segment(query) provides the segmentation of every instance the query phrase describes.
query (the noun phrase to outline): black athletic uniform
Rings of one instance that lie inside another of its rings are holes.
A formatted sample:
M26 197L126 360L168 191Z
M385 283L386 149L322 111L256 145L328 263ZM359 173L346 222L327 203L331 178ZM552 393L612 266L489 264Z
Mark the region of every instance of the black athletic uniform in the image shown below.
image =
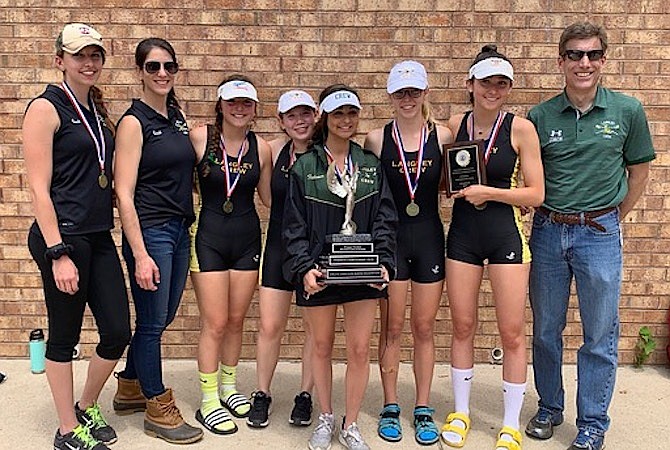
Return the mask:
M49 327L46 356L50 361L67 362L72 360L73 350L79 339L85 307L87 303L98 325L100 340L95 352L102 358L112 360L120 358L130 339L129 306L121 265L110 231L113 227L111 176L114 146L113 134L105 125L101 117L95 117L92 111L80 105L86 119L97 137L97 120L101 123L106 145L105 172L110 181L103 190L98 183L100 169L96 148L92 139L64 91L57 86L49 85L40 97L52 103L58 113L60 125L53 138L51 197L58 221L59 230L64 243L74 246L70 256L79 272L79 290L72 296L57 289L52 270L52 262L45 258L46 244L36 220L31 226L28 238L29 249L40 270L44 288Z
M409 216L405 209L410 202L410 197L398 150L392 134L393 121L384 127L384 135L381 153L382 166L392 192L399 218L399 224L397 238L397 280L412 280L423 283L429 283L439 281L445 278L444 261L444 250L445 246L444 229L439 214L439 200L438 191L441 174L442 159L436 127L429 134L425 145L420 178L414 200L420 209L417 216ZM406 161L410 171L410 180L415 181L417 167L418 151L405 152Z
M454 203L447 241L447 258L481 266L487 259L489 264L517 264L531 262L530 250L523 232L519 207L497 202L489 201L483 210L479 210L462 198L457 198ZM486 167L487 185L503 189L514 189L518 184L519 159L511 144L511 135L513 114L507 112ZM468 112L464 116L456 137L457 141L469 141L467 129Z
M284 277L296 287L296 298L298 306L316 306L336 304L365 299L386 298L388 293L369 286L343 286L333 285L307 298L304 293L303 280L305 274L314 267L323 250L326 235L339 233L345 214L345 199L338 197L328 189L326 179L328 162L324 147L316 145L295 163L289 174L289 187L284 214L282 235L286 250L286 258L283 265ZM389 272L390 279L394 278L396 265L395 261L397 216L392 196L379 161L374 154L361 148L358 144L350 140L350 154L354 165L358 165L359 173L352 220L357 224L357 232L371 234L381 262Z
M262 286L287 291L294 291L294 286L284 279L281 268L284 256L284 251L282 241L282 223L288 186L292 142L290 139L282 148L274 164L271 181L271 188L272 202L263 256L262 275Z
M236 157L228 155L228 165L232 178L240 173L240 178L231 197L232 211L224 212L224 204L226 200L225 173L222 169L223 156L219 144L219 137L213 126L208 126L208 138L205 155L197 167L197 187L200 203L196 209L196 222L191 226L192 246L190 270L198 272L233 270L258 270L260 264L261 244L260 220L255 208L254 193L260 179L260 165L256 135L250 131L247 136L248 148L238 167Z

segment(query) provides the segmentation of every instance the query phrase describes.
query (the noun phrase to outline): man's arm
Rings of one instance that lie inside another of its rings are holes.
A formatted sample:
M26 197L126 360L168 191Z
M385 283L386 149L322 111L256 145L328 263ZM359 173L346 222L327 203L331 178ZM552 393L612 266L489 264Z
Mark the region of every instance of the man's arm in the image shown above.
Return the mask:
M648 179L650 163L648 162L629 166L627 167L628 175L627 180L628 188L628 192L620 205L620 219L623 220L627 214L631 211L645 189Z

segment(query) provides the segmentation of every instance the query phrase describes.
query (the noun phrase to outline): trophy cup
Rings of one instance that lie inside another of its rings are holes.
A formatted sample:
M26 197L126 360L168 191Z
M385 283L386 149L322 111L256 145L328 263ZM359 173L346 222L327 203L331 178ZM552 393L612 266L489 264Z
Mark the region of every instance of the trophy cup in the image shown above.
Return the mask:
M339 176L333 162L328 167L326 178L328 188L332 193L345 200L345 217L339 233L326 236L324 250L319 260L320 268L323 276L319 281L327 285L333 284L338 285L377 284L386 283L379 260L379 256L374 252L374 243L371 234L356 234L356 225L352 218L355 201L355 194L358 175L358 166L353 167L352 173L347 172Z

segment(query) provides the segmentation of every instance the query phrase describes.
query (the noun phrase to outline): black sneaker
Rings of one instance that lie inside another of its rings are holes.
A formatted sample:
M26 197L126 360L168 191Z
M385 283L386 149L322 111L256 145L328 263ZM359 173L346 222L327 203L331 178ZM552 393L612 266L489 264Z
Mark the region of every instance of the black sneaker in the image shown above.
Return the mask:
M262 391L257 391L252 394L252 407L246 420L247 426L254 428L264 428L268 426L269 422L269 417L272 398Z
M295 396L295 404L289 419L289 423L296 426L308 426L313 422L311 417L313 408L312 403L312 399L310 393L304 391Z
M57 430L54 440L54 450L109 450L108 447L91 436L89 429L80 424L72 431L65 435L61 435L60 430Z
M108 425L102 414L98 403L95 403L85 410L81 410L77 401L75 405L75 411L78 422L88 428L92 437L106 445L111 445L117 441L117 435L114 429Z

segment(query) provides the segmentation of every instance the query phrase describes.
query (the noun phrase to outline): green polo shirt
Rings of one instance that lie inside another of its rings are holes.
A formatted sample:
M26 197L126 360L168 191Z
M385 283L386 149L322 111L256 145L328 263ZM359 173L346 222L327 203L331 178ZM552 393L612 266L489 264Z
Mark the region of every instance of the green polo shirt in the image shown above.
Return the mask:
M655 158L655 154L647 120L641 103L637 99L599 86L592 109L583 114L573 106L564 92L531 109L528 116L537 129L540 140L546 190L544 206L552 210L568 213L591 211L619 205L628 191L626 166L649 162Z

